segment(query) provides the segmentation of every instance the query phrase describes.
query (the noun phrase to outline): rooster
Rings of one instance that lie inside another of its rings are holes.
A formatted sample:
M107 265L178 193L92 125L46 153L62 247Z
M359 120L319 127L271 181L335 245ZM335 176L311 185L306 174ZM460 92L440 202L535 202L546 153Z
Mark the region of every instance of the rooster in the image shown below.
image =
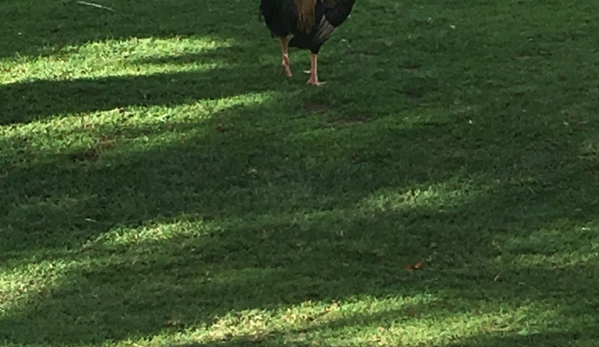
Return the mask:
M261 0L260 7L260 15L264 20L273 37L279 37L282 54L282 66L287 76L292 77L289 58L288 47L311 50L311 69L305 72L311 75L307 83L315 86L320 86L325 83L318 80L317 57L321 47L331 36L334 30L346 20L353 8L355 0ZM288 35L293 35L289 41L287 39Z

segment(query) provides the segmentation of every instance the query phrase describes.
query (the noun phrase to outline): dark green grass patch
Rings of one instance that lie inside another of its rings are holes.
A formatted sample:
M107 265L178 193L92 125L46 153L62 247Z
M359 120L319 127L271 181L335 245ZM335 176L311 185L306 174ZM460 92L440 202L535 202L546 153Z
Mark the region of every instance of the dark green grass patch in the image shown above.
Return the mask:
M234 1L126 1L99 2L113 11L69 1L2 1L0 12L0 154L0 341L8 346L478 346L595 346L599 341L599 220L599 141L596 13L599 5L589 0L566 4L557 0L489 2L358 0L353 14L322 49L319 66L324 88L305 86L308 52L291 51L292 80L281 74L279 46L257 19L257 3ZM406 270L421 260L424 265L417 270Z

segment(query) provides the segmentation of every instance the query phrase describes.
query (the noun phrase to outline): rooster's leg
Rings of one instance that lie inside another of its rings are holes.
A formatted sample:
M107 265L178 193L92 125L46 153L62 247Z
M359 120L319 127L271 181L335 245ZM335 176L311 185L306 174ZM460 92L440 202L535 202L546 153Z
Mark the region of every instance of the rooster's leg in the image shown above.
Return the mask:
M288 77L292 77L292 73L291 73L289 57L288 50L288 42L286 37L281 37L280 41L281 45L282 55L282 65L285 72Z
M318 79L317 58L317 54L311 53L311 68L309 72L310 73L310 77L307 83L316 86L320 86L326 83L327 82L319 82Z

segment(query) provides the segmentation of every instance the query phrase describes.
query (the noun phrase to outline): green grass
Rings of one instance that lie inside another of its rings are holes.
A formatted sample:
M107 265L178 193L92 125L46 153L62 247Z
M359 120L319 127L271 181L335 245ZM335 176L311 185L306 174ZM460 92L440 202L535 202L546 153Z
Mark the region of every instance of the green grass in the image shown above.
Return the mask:
M351 17L323 48L320 60L320 78L329 83L321 88L305 86L308 52L291 51L294 78L288 81L281 72L279 46L257 19L258 1L183 0L171 1L102 0L113 12L68 1L5 0L0 2L0 223L0 344L7 347L102 346L423 346L440 347L599 346L599 77L597 48L599 3L594 0L565 1L525 1L359 0ZM425 258L424 268L411 272L404 268Z

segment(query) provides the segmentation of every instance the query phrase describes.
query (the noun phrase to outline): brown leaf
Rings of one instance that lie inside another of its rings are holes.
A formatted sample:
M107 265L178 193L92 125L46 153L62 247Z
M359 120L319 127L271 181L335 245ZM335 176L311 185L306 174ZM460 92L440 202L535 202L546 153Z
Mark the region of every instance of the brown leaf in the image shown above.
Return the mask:
M405 266L405 269L408 270L418 270L422 268L424 264L424 258L417 263L413 265L410 264Z

